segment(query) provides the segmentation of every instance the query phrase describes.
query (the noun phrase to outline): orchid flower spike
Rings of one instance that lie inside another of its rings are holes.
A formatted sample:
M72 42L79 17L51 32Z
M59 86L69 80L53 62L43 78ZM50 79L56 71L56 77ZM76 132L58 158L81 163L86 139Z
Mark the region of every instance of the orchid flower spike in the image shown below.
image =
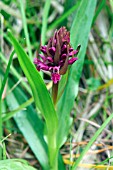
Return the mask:
M66 72L68 68L68 65L72 65L78 58L74 56L78 54L80 48L80 44L75 51L71 46L70 43L70 34L65 27L62 27L58 30L56 30L53 36L53 37L50 38L47 45L43 46L41 46L40 50L41 50L43 54L39 54L39 55L41 59L35 58L34 59L34 64L35 64L38 71L42 70L43 71L49 71L51 74L51 78L54 83L55 84L56 84L60 81L61 77L62 74L63 76Z

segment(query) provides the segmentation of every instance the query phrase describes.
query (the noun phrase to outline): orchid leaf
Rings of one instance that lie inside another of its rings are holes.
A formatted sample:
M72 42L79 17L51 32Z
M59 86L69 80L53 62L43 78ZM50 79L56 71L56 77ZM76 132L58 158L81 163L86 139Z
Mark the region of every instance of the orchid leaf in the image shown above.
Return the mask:
M20 159L10 159L6 160L1 160L0 163L0 170L21 170L19 169L24 170L36 170L36 169L32 167L29 165L28 165L27 161Z
M84 59L87 45L88 41L88 36L90 31L91 25L92 22L97 1L91 0L90 1L86 0L82 0L75 17L71 28L70 34L72 47L75 49L76 49L77 45L80 44L81 44L81 49L78 56L79 59L72 65L69 71L69 73L67 83L63 94L58 104L59 125L58 136L58 143L59 147L63 144L66 138L69 131L70 125L71 127L70 113L73 107L74 101L78 93L78 88L79 82L81 75L84 62Z
M31 61L28 56L20 45L16 39L13 35L11 31L9 29L8 34L8 35L15 49L15 51L17 54L20 65L24 73L27 78L29 83L32 90L33 95L35 103L37 107L40 111L42 114L44 118L46 123L47 133L48 144L49 156L50 164L52 164L56 153L56 133L58 124L58 120L57 116L52 100L48 91L40 75L36 69L34 65ZM54 148L54 152L53 150Z
M57 123L57 115L54 108L53 103L52 101L49 93L40 75L33 64L30 60L29 58L23 49L17 41L16 39L11 32L12 31L8 31L8 35L14 47L17 54L20 65L23 71L27 78L29 83L32 90L32 91L36 106L38 107L44 117L46 122L47 128L51 134L55 131L56 131Z
M44 140L43 135L43 129L44 125L42 121L40 119L35 111L35 110L31 104L30 106L26 107L26 109L25 110L21 110L17 112L14 116L14 120L15 120L17 125L27 141L29 145L36 157L39 161L43 168L43 169L47 170L49 168L48 159L48 153L47 146ZM13 90L13 93L11 93L7 96L6 100L7 102L8 107L9 105L10 110L13 110L20 106L23 103L28 100L28 99L22 90L18 87ZM12 87L14 83L10 80L9 81L9 85L10 89Z

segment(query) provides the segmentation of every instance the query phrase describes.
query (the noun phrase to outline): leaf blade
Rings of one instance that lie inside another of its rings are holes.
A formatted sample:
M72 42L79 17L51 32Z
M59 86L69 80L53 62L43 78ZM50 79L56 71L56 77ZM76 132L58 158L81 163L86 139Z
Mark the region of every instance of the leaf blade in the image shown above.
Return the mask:
M22 110L18 112L14 115L14 120L15 118L16 123L20 130L23 134L32 150L36 157L37 158L44 169L47 170L48 167L49 169L48 158L48 151L47 146L44 140L43 135L43 123L39 118L34 109L32 106L28 106L26 110ZM17 87L12 91L14 92L9 94L6 99L7 101L7 105L9 106L10 110L14 110L16 108L21 105L21 103L25 102L27 99L27 98L21 89ZM14 84L13 83L10 79L9 83L9 87L10 87Z
M78 56L79 60L70 67L69 74L66 87L65 88L64 92L58 104L58 114L60 118L58 134L59 138L59 144L57 145L62 145L64 141L64 135L66 138L70 125L71 127L70 117L70 113L74 103L75 97L77 96L78 90L79 81L82 71L84 60L86 49L88 41L88 36L93 18L94 12L96 5L96 1L90 0L91 1L84 0L84 1L82 0L80 6L78 10L75 18L72 25L70 33L71 33L71 42L72 46L76 49L76 47L79 43L82 46ZM62 129L62 125L63 123L63 127ZM89 15L90 12L90 17ZM75 37L76 34L76 39ZM81 34L82 33L84 34Z
M32 167L29 165L28 165L27 161L20 159L10 159L6 160L0 160L0 169L3 170L3 169L8 170L21 170L19 169L24 170L36 170L36 169Z
M11 31L8 31L8 35L13 45L18 56L19 61L22 68L28 80L31 87L32 91L35 101L36 105L40 110L44 117L47 124L47 129L51 130L50 134L51 132L52 134L54 129L56 132L57 122L58 124L57 116L56 112L54 108L53 103L45 85L40 75L33 64L30 60L27 55L12 34Z

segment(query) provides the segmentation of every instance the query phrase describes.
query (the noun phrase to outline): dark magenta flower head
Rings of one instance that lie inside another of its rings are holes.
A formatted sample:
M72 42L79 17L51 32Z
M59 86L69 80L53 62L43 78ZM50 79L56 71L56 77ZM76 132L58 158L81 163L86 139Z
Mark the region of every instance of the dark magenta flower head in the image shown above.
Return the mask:
M36 58L34 59L34 63L36 66L38 71L42 70L43 71L49 71L51 74L51 78L55 85L61 79L61 75L65 74L67 70L68 66L69 65L73 64L78 58L74 56L78 54L80 48L80 44L75 51L70 44L70 34L65 27L62 27L58 30L56 30L53 36L53 37L50 38L47 45L43 46L41 46L40 50L41 50L43 54L39 54L39 55L41 59Z

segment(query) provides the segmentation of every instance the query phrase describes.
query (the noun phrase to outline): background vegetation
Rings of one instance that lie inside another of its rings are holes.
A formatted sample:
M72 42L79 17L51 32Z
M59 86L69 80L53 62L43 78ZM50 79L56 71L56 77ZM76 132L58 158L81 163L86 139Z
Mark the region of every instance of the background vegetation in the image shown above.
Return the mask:
M58 114L60 118L59 127L59 132L61 132L58 145L62 147L60 151L67 169L71 169L72 162L76 162L74 169L100 169L113 169L112 163L113 151L113 123L112 119L113 105L113 26L113 0L107 0L48 0L44 1L28 0L24 1L20 0L1 0L0 3L0 85L1 89L0 94L0 134L1 146L3 153L3 159L10 158L15 158L14 162L10 160L7 165L10 169L14 166L18 166L21 170L24 164L26 169L38 169L45 168L47 164L46 146L41 132L44 131L44 122L39 109L35 105L30 86L26 78L25 73L20 66L16 53L13 51L14 47L11 43L11 34L6 32L9 28L11 30L14 36L19 42L28 55L31 61L33 62L33 58L37 56L37 51L40 52L40 43L43 45L47 43L48 39L53 35L54 31L64 25L70 31L71 37L71 43L74 49L76 49L77 45L81 43L81 50L78 56L79 60L72 66L68 80L66 85L67 74L64 76L60 84L58 108ZM45 82L47 88L51 93L52 83L48 74L41 74ZM28 161L31 166L30 166L25 162L16 160L16 158L21 158ZM0 165L1 170L6 163L2 161ZM68 130L72 121L72 117L74 119L69 132ZM42 94L45 102L46 100L44 94ZM29 73L33 74L29 67ZM67 133L69 138L66 139ZM83 161L79 164L81 159ZM21 51L20 47L17 48ZM63 170L63 164L61 169Z

